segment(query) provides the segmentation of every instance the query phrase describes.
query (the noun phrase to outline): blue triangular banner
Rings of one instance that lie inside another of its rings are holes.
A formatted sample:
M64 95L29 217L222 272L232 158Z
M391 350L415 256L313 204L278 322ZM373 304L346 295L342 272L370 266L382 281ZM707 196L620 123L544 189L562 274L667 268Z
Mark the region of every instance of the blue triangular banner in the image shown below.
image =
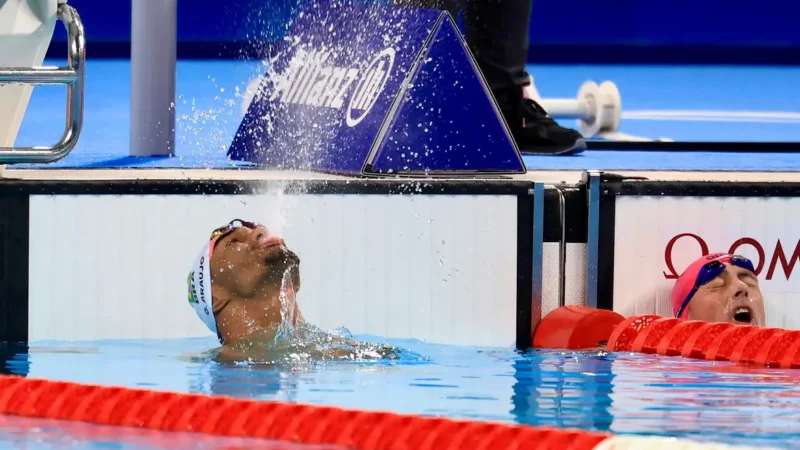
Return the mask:
M310 170L347 175L525 173L524 163L482 77L449 13L417 9L315 3L303 11L293 25L287 40L292 43L274 62L251 103L228 151L232 159L253 162L266 168Z
M525 172L524 163L489 89L450 15L445 12L433 33L430 43L422 54L405 91L401 93L400 105L388 120L387 129L368 164L368 171L383 173L438 173Z

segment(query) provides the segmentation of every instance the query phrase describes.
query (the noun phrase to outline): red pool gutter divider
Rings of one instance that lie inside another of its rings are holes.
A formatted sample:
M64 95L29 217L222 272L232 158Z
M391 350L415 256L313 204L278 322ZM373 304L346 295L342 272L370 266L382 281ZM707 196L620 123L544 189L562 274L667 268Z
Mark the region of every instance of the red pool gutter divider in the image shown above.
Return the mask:
M629 352L675 356L713 361L724 361L787 369L800 367L800 330L787 330L776 328L766 328L728 323L713 323L650 315L638 315L626 319L615 312L579 306L564 306L556 309L543 318L533 335L534 348L573 349L605 348L608 352Z

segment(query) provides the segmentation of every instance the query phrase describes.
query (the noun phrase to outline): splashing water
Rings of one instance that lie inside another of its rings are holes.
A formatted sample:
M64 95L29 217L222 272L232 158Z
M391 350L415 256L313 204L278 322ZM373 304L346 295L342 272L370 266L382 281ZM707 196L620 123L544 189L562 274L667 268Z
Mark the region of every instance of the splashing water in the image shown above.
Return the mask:
M283 362L348 361L397 360L400 356L400 350L385 344L357 341L347 329L341 328L328 332L324 331L313 325L302 323L295 325L296 297L291 268L284 272L280 296L281 306L281 321L273 343L273 349L287 350L281 353Z
M247 214L250 219L264 225L272 235L287 238L286 233L290 225L300 220L294 215L296 209L303 206L301 196L308 191L308 183L304 180L270 180L263 181L257 193L256 211L248 210L241 214Z
M234 357L216 358L217 362L239 366L281 365L296 368L321 363L344 362L372 363L385 364L425 362L428 358L403 349L393 347L385 343L368 342L355 339L347 329L341 328L325 332L312 324L303 323L296 326L285 326L270 343L253 341L236 345L238 355ZM220 354L219 350L212 353Z
M224 357L215 359L219 362L237 365L288 365L294 368L316 363L335 362L367 362L392 364L429 361L426 357L380 342L371 342L358 340L345 328L326 331L307 323L295 323L296 303L296 293L292 276L292 269L287 269L283 276L280 295L281 309L281 322L274 331L274 338L265 341L261 336L232 345ZM219 357L225 352L219 349L213 352Z
M242 12L240 19L248 25L247 40L257 48L266 41L282 38L285 45L270 52L258 52L260 63L250 77L241 80L240 86L220 86L212 77L214 104L209 108L202 108L191 98L191 114L182 116L185 133L196 147L214 147L223 152L230 142L233 129L227 122L240 121L254 97L274 94L276 88L288 74L286 67L277 67L276 63L290 56L298 62L305 61L312 50L330 59L317 62L330 67L338 60L347 61L360 59L346 53L353 50L326 47L326 42L302 43L298 36L289 33L293 20L289 18L281 29L268 29L260 25L270 12L267 7ZM246 362L278 363L289 362L392 360L413 355L387 345L358 341L345 329L325 331L307 323L295 324L297 299L291 276L287 271L284 275L280 296L281 308L281 322L276 329L269 330L268 339L251 339L240 348ZM304 116L295 111L291 123L284 122L286 104L279 102L268 109L259 109L257 103L250 112L255 124L247 132L259 138L253 140L254 150L265 154L288 155L286 161L271 161L274 167L301 170L317 166L321 159L337 156L322 145L335 137L335 122L344 119L332 113ZM259 197L261 216L250 219L264 223L273 235L283 236L290 224L298 222L292 216L293 205L302 206L298 194L307 193L307 182L299 180L265 182ZM400 47L406 34L403 20L396 20L391 33L383 36L383 46ZM302 19L305 2L299 0L286 11L288 17L296 15ZM364 23L386 20L377 12L370 12ZM421 192L420 184L411 182L406 189L407 194ZM413 165L420 153L408 151L406 163ZM331 31L335 35L334 17L324 18ZM285 149L275 147L280 145L292 147Z
M289 267L284 272L282 279L282 283L279 298L280 298L281 308L280 312L281 316L281 322L275 337L275 342L285 338L291 338L295 327L296 295L294 285L292 278L292 273L295 267Z
M384 343L368 342L355 339L347 329L341 328L329 331L324 331L311 324L303 323L296 326L291 334L285 334L277 338L270 349L277 356L268 362L275 364L291 364L289 365L331 362L386 362L391 363L399 360L410 361L423 361L427 359L422 356L411 353L403 349L396 348Z

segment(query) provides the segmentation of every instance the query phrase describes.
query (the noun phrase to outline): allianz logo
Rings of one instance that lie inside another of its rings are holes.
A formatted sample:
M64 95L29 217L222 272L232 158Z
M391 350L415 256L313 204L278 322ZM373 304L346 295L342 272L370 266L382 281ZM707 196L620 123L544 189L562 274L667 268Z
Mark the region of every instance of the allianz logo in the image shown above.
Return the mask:
M337 66L327 63L332 56L332 51L310 51L300 50L294 56L285 72L277 75L275 85L270 100L288 104L337 109L346 108L346 121L349 128L358 125L367 115L379 98L390 76L395 57L395 49L387 48L377 54L364 69Z

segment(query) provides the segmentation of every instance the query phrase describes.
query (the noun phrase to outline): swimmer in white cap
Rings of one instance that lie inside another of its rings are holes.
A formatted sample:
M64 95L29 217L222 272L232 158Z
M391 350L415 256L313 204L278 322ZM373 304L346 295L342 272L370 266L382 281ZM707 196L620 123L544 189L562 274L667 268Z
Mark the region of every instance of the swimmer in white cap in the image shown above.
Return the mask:
M282 320L282 292L284 302L288 299L293 305L284 305L283 309L291 308L290 320L293 327L304 320L294 299L294 295L300 287L299 257L287 247L282 239L271 235L265 227L251 222L236 219L212 232L210 240L204 245L194 264L188 279L190 304L209 329L216 334L222 344L234 344L260 331L277 329Z
M203 322L216 335L223 346L220 353L223 359L262 358L267 351L272 359L278 353L289 351L304 352L311 358L352 358L354 353L360 353L364 356L384 357L394 352L390 347L382 346L375 347L341 336L328 334L306 324L296 300L296 295L300 288L299 257L287 247L283 239L272 235L265 227L252 222L236 219L212 232L210 239L203 246L188 277L189 303ZM275 344L282 329L296 330L297 336L282 347ZM374 355L364 354L367 347L373 348Z

